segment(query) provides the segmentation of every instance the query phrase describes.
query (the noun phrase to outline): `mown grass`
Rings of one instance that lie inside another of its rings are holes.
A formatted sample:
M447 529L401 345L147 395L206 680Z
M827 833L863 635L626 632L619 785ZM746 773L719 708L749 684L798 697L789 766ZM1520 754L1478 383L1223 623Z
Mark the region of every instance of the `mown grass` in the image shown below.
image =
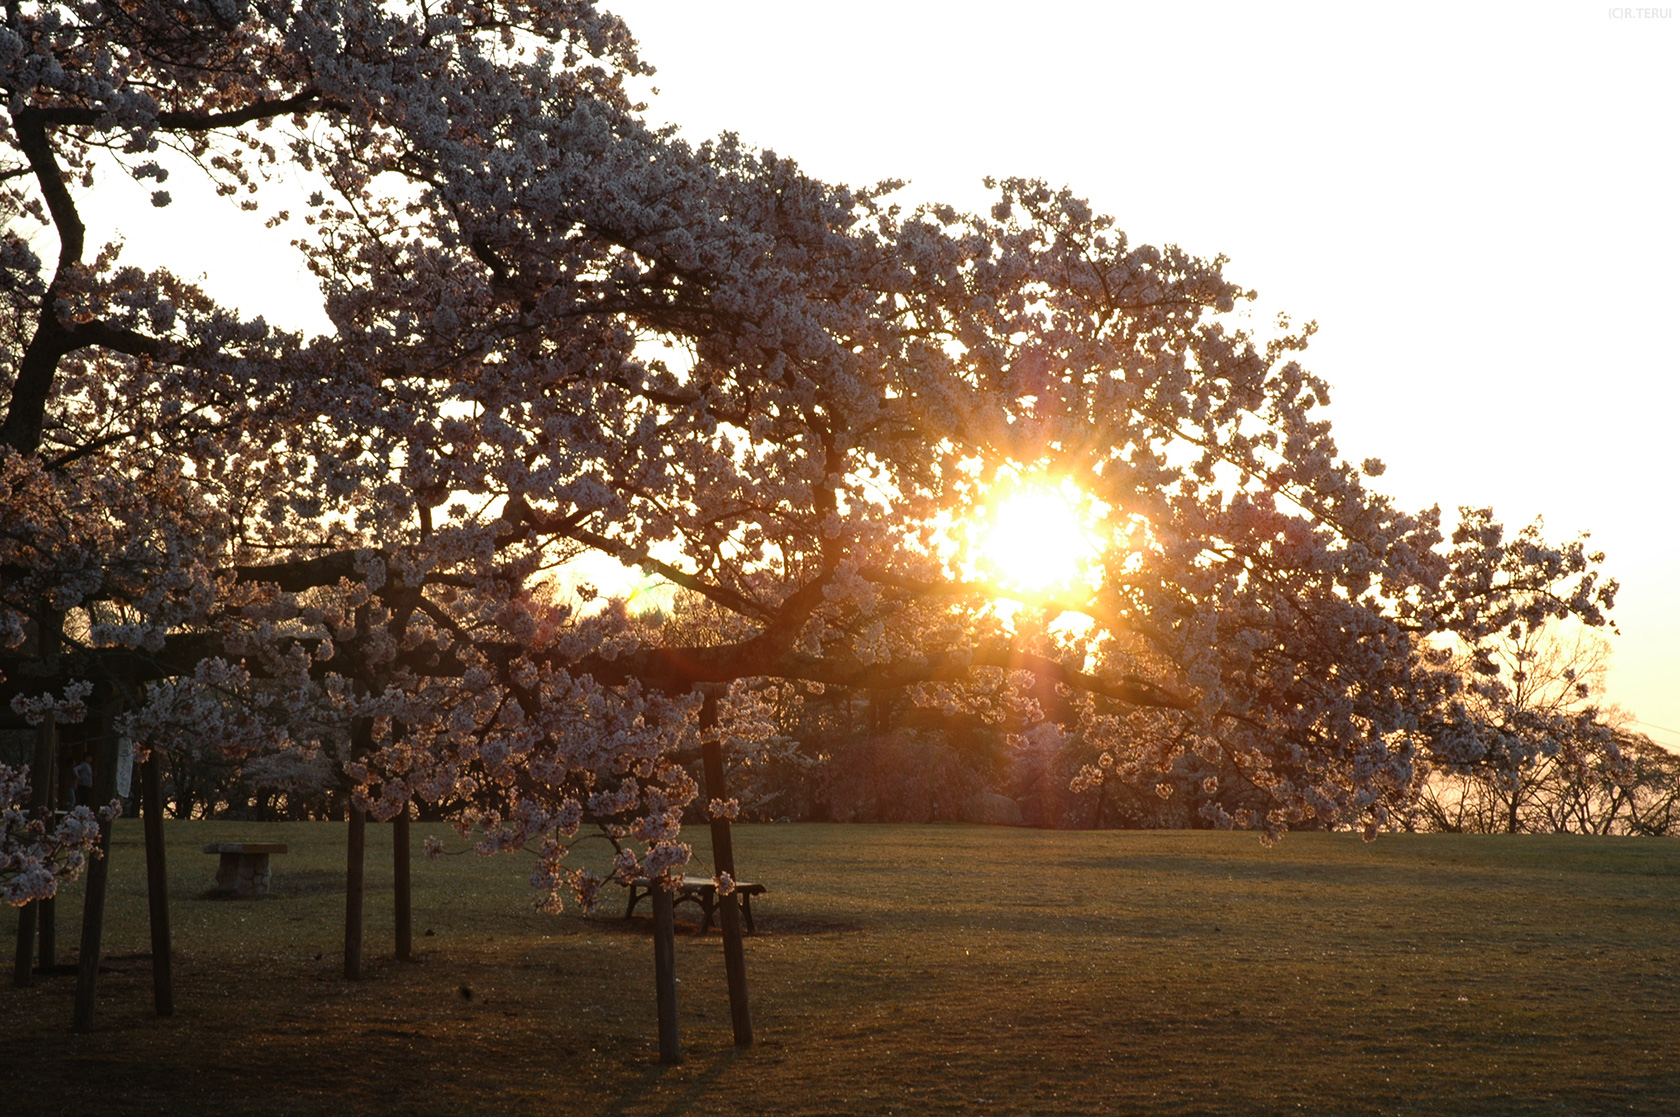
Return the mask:
M1680 1112L1680 842L1518 837L1293 835L1271 850L1247 835L1199 833L1057 833L960 826L743 826L736 833L742 874L768 884L747 954L759 1044L732 1049L719 935L678 934L684 1064L658 1066L648 921L612 904L592 918L535 914L521 859L462 856L415 864L417 962L392 961L387 828L371 828L367 977L355 985L341 980L342 825L169 824L179 1011L167 1021L152 1017L139 826L119 826L97 1032L69 1034L74 977L41 978L31 990L0 989L1 1111L222 1114L497 1113L634 1115L903 1113L1142 1114L1669 1114ZM287 841L293 851L276 859L274 898L258 902L203 900L214 869L203 842L239 838ZM76 893L59 912L64 960L74 951Z

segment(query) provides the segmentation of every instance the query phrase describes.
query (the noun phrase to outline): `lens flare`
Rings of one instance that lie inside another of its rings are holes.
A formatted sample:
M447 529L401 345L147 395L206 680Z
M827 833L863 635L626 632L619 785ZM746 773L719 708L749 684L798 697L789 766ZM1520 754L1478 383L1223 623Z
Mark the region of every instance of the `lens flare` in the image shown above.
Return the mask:
M1079 584L1097 551L1092 538L1082 522L1080 512L1066 486L1059 488L1037 485L1024 485L1014 488L990 509L980 544L979 566L1004 586L1024 592L1044 592Z

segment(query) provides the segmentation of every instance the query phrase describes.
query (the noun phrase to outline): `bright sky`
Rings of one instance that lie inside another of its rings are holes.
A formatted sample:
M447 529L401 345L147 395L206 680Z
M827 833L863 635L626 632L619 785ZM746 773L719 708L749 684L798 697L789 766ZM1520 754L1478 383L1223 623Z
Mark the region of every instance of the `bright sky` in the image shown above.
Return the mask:
M1492 504L1512 530L1543 513L1552 537L1589 530L1621 584L1610 698L1633 710L1653 739L1680 748L1680 437L1680 357L1671 333L1680 296L1680 216L1674 187L1680 126L1680 23L1598 3L1425 3L1366 5L1201 0L1193 4L1043 1L1019 3L854 0L843 7L749 0L713 5L674 0L606 0L629 23L658 72L651 114L697 140L728 129L833 181L913 180L907 197L981 206L983 176L1030 175L1071 187L1117 218L1135 241L1175 242L1200 255L1228 254L1228 276L1259 291L1264 306L1321 323L1307 362L1335 388L1334 424L1345 456L1386 460L1385 489L1409 507Z
M1594 2L1376 5L1201 1L1196 4L865 0L834 6L761 1L605 0L629 22L658 73L650 115L698 140L725 130L798 161L817 176L855 184L907 177L906 199L983 206L982 177L1024 174L1071 186L1117 218L1135 242L1175 242L1200 255L1228 254L1228 276L1260 292L1263 307L1321 323L1307 363L1334 386L1337 438L1347 458L1380 457L1390 466L1380 483L1406 506L1492 504L1513 530L1542 513L1554 538L1589 529L1622 584L1610 698L1633 710L1651 737L1680 749L1680 469L1676 469L1680 358L1670 335L1680 294L1674 143L1680 129L1680 23ZM235 213L172 179L176 201L152 228L128 227L131 260L178 258L187 233L216 291L252 311L274 303L277 288L310 286L281 234L253 240Z

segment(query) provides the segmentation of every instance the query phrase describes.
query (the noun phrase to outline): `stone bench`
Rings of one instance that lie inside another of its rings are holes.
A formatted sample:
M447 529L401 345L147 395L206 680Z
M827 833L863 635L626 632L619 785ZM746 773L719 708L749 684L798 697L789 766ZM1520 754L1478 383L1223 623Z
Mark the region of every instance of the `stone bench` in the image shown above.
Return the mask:
M680 885L673 891L673 904L688 902L698 905L702 912L701 934L706 933L711 927L718 900L715 881L708 877L684 876ZM738 896L746 928L749 933L755 933L751 907L751 896L764 894L767 890L764 884L736 881L733 894ZM654 886L648 878L638 878L628 885L629 897L624 918L630 918L641 899L649 894Z
M285 854L289 848L283 843L246 843L223 842L205 844L203 853L220 855L216 878L217 892L244 897L254 897L268 894L272 875L269 859L271 854Z

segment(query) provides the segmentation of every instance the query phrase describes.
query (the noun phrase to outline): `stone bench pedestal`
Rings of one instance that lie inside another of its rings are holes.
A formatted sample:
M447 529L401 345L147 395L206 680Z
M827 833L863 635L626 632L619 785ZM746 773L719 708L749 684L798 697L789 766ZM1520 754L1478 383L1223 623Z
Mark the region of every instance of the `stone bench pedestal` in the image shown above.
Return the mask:
M270 855L286 853L288 847L283 843L224 843L207 843L203 848L205 854L220 854L220 859L216 876L217 891L246 898L266 895L269 891L271 879Z

